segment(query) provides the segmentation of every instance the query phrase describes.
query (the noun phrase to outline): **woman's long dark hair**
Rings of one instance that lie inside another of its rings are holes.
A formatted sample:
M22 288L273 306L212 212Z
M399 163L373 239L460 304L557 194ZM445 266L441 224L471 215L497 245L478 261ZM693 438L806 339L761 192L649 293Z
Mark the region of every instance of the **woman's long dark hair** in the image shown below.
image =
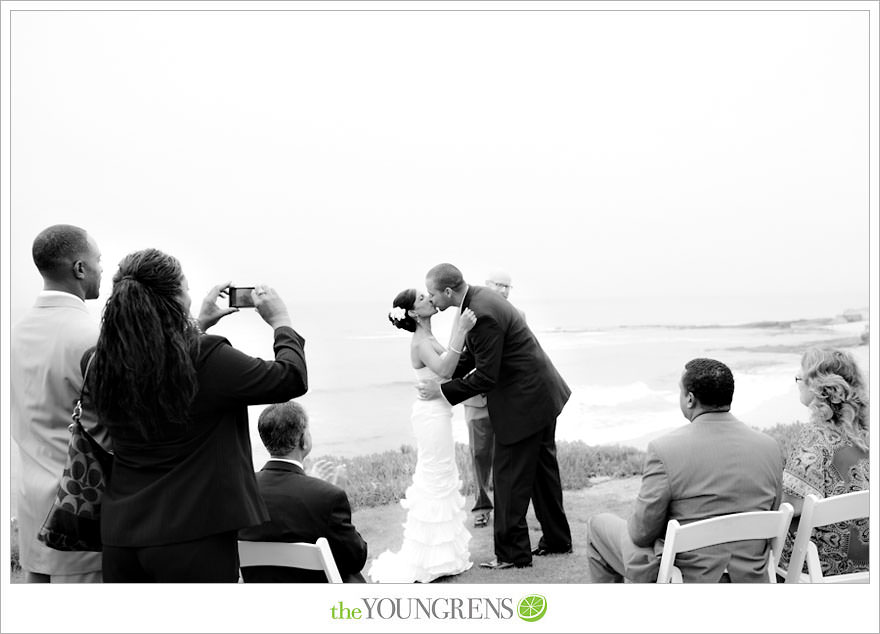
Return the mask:
M112 423L137 425L144 437L156 437L167 424L185 424L189 418L189 408L198 389L194 359L198 349L198 332L181 301L183 274L178 259L155 249L147 249L126 255L113 279L113 289L103 311L102 324L92 368L92 392L99 417Z

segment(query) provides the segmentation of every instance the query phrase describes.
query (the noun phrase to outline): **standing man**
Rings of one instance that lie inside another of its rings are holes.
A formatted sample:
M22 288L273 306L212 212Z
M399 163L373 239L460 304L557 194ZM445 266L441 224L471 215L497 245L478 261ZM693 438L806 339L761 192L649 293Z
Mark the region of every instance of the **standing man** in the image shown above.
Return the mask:
M509 299L509 294L512 287L512 280L509 273L501 269L495 269L490 274L486 280L486 286L502 295L505 299Z
M101 552L65 552L52 549L37 539L37 534L53 503L66 460L70 435L68 429L74 404L79 397L83 380L80 362L85 351L97 342L98 328L84 302L98 297L102 271L100 251L94 239L83 229L70 225L54 225L42 231L34 241L32 249L33 260L43 280L43 288L34 305L12 332L10 351L12 437L20 452L21 469L15 494L19 530L20 562L28 583L76 583L101 581ZM108 445L106 429L97 425L93 410L85 409L82 416L82 424L101 444Z
M494 434L488 411L486 394L478 394L463 401L469 436L469 443L473 465L475 488L475 502L472 510L474 527L478 528L488 526L493 506L492 499L489 493L489 485L492 472L494 453Z
M699 358L686 363L680 382L680 409L689 424L652 441L648 446L640 489L632 515L628 521L607 512L590 518L587 549L592 582L656 582L666 528L670 518L686 523L734 513L776 510L782 501L783 458L775 439L750 428L729 413L735 386L733 376L727 365L715 360ZM685 582L719 582L725 574L733 582L767 582L767 540L753 540L712 546L679 554L675 562Z
M494 485L495 507L494 537L496 559L480 566L495 569L531 566L532 556L571 552L571 533L564 509L555 442L556 419L570 396L570 390L516 309L500 295L484 287L468 287L457 267L444 263L433 267L426 276L426 286L435 307L442 311L451 306L473 309L477 316L477 325L467 334L466 347L451 380L441 385L431 382L419 386L420 397L428 399L443 396L452 406L478 394L486 394L495 439ZM543 532L537 548L531 549L525 516L531 499Z
M463 401L466 422L468 427L470 448L474 470L475 492L475 503L472 511L474 518L474 527L484 527L488 525L493 506L489 491L489 486L494 456L494 437L485 394L480 394ZM500 269L490 272L485 285L507 299L512 286L510 274ZM520 314L524 319L524 312L518 309Z

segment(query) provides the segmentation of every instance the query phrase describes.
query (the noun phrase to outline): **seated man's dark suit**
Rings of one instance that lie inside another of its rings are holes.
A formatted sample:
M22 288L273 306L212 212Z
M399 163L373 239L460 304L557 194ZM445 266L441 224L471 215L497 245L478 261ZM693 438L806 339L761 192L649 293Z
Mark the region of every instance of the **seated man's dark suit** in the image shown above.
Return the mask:
M608 513L591 517L587 549L592 579L596 582L621 581L623 577L635 582L656 582L668 520L675 519L683 524L727 514L754 511L776 510L781 503L783 458L776 441L767 435L752 429L728 413L705 413L681 428L654 440L648 445L641 485L633 514L627 522ZM754 540L719 545L678 554L675 565L681 570L684 582L719 582L726 568L731 582L767 582L767 540Z
M327 538L340 574L345 582L365 582L361 572L367 558L367 544L351 522L351 509L346 493L340 488L321 479L307 476L299 466L282 460L269 460L261 471L256 474L259 491L268 509L271 520L260 525L240 530L238 539L250 541L303 542L314 543L321 537ZM302 582L319 583L327 581L323 572L271 566L256 566L241 569L244 582Z

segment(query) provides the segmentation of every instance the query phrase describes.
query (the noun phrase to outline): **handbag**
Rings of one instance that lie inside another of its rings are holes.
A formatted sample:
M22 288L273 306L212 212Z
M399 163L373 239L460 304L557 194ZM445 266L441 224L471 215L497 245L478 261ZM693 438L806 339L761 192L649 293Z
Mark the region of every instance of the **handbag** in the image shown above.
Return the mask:
M38 534L38 539L53 549L64 551L102 551L100 528L101 505L104 492L112 469L113 455L102 447L85 429L81 422L83 394L89 369L94 357L94 352L86 367L81 393L72 413L73 423L69 426L70 436L67 460L59 484L56 498Z

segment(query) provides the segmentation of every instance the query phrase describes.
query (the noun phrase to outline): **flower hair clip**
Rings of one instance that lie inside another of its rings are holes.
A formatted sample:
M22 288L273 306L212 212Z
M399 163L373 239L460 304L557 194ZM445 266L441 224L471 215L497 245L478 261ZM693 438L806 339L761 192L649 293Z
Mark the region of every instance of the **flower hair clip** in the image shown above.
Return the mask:
M392 309L389 313L389 317L397 321L403 321L406 317L406 310L401 307L397 306L392 308Z

